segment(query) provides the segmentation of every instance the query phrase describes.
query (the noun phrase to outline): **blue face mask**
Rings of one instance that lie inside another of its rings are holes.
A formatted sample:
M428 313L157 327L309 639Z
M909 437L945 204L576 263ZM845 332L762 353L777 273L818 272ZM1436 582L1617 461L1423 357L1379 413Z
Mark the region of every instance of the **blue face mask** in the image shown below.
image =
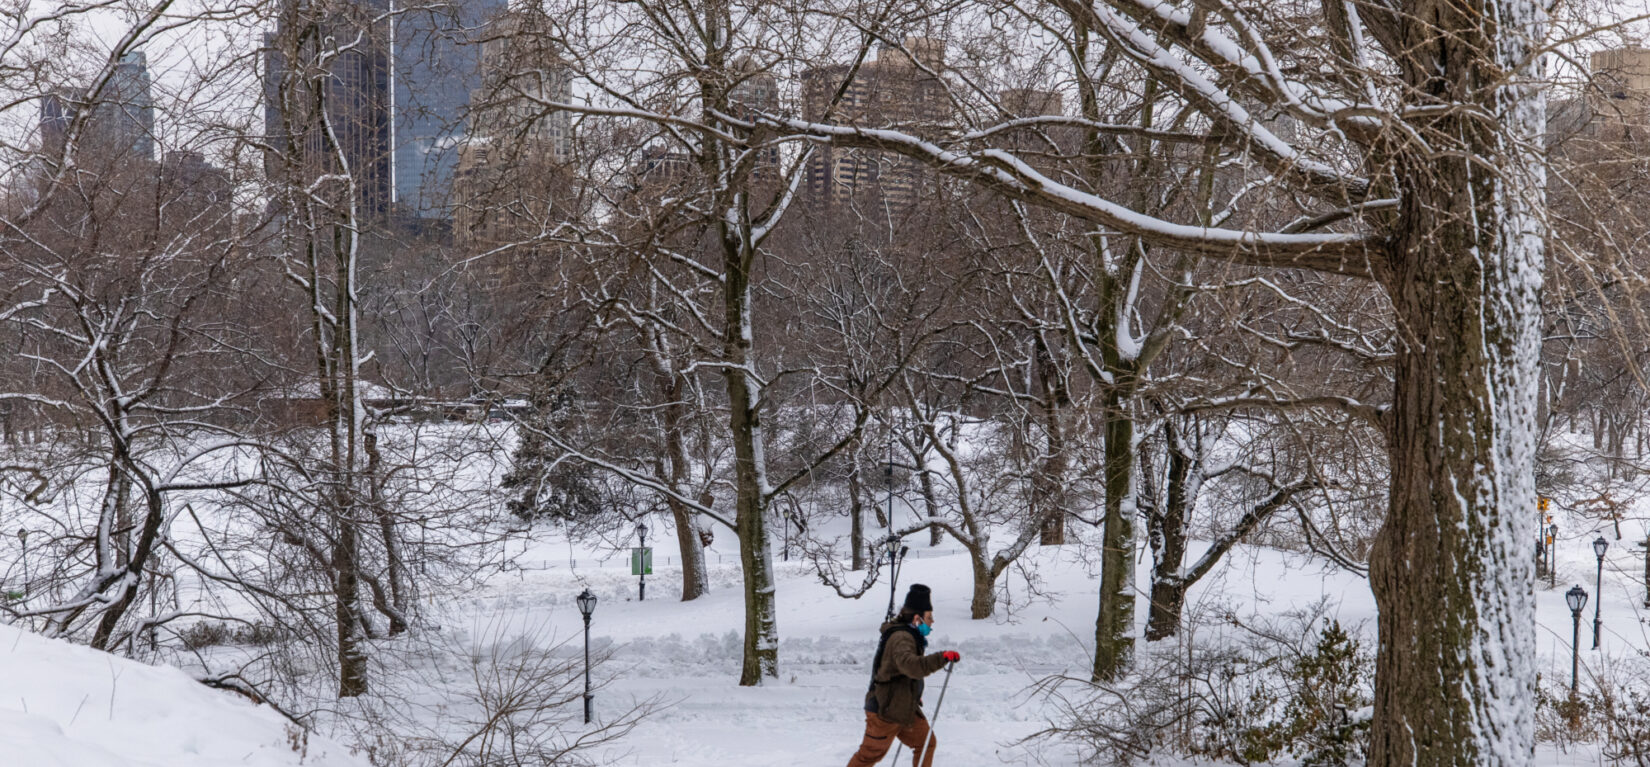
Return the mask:
M929 636L932 630L931 625L925 622L918 622L916 628L921 636L925 637Z

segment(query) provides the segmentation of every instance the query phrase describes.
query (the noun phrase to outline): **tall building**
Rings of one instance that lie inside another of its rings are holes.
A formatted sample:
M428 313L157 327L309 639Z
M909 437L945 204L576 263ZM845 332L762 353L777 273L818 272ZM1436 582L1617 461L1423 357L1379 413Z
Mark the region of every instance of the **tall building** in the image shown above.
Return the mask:
M505 0L476 0L430 5L401 0L339 0L325 9L316 24L322 39L360 41L334 58L323 80L328 111L343 157L355 177L359 210L366 219L396 220L403 226L427 230L449 215L450 191L466 124L465 113L480 76L480 40L476 38L485 18L503 9ZM291 5L274 32L266 35L264 85L265 129L276 149L285 148L292 133L305 134L306 155L321 157L318 121L301 114L303 104L293 104L298 124L292 132L283 128L282 87L290 73L287 58L300 35L286 27L291 19L303 18L311 7L302 0L283 0ZM314 43L305 43L304 59L312 57ZM337 158L321 162L338 165Z
M273 151L266 157L266 168L273 179L297 173L290 181L307 188L315 177L348 173L354 186L356 216L365 221L384 221L391 215L394 198L391 164L389 28L379 21L389 10L389 0L355 0L319 10L295 0L286 0L298 6L283 13L275 31L265 36L264 106L267 141ZM331 60L325 71L294 66L324 58ZM314 91L318 84L325 114L314 112ZM343 49L328 57L333 47ZM341 41L355 41L346 47Z
M1044 174L1056 172L1062 161L1079 154L1084 136L1081 129L1068 125L1040 125L1010 130L999 136L998 145L1011 151ZM1062 95L1055 91L1027 88L1002 90L998 95L998 105L1004 113L1004 119L1015 120L1064 114Z
M572 152L572 114L542 106L547 102L564 102L572 100L571 74L540 17L526 11L507 11L491 19L484 28L476 87L469 92L469 136L496 139L512 138L559 162L569 162Z
M64 86L51 90L42 99L39 137L41 149L44 154L54 157L61 154L78 115L87 101L87 94L84 88Z
M98 100L97 110L100 115L93 120L106 120L114 134L112 138L124 147L128 145L134 155L143 159L153 159L155 155L155 111L151 80L147 67L146 55L141 51L129 51L117 64L111 77L105 87L104 97Z
M805 70L802 75L803 118L871 128L895 128L921 133L949 124L952 110L940 77L945 70L946 42L939 40L909 36L900 47L882 47L872 59L863 62L849 83L849 65L835 65ZM868 194L881 201L901 207L914 201L924 174L916 160L870 151L823 146L815 147L806 169L806 189L814 200L826 203L838 203Z
M466 134L457 140L457 161L452 183L454 236L458 243L485 246L526 239L548 229L568 215L563 206L570 199L571 175L566 169L574 151L571 114L543 106L548 102L568 102L572 97L571 73L552 41L542 17L525 9L508 11L493 18L483 28L478 84L469 97L470 107Z
M94 151L105 157L119 156L123 160L153 160L155 153L155 113L152 89L144 52L131 51L120 59L101 90L93 97L86 87L60 87L47 94L42 101L39 137L42 151L51 158L60 155L77 120L82 114L88 115L81 121L77 151Z
M1636 128L1640 140L1646 138L1643 134L1646 124L1650 122L1650 50L1638 46L1594 52L1589 59L1593 72L1592 87L1588 89L1587 107L1595 117L1591 127L1597 138L1604 139L1623 139Z
M194 203L194 207L222 207L227 209L233 199L233 183L228 173L207 161L204 155L198 152L186 150L174 150L165 153L158 167L160 179L171 188L178 190L180 196Z
M1644 156L1650 149L1650 50L1636 46L1594 52L1590 57L1591 73L1588 81L1578 97L1551 100L1549 107L1547 145L1554 157L1601 168Z
M392 101L393 183L396 201L403 214L424 218L447 218L454 176L469 123L466 117L472 96L481 86L483 49L493 38L491 20L507 11L506 0L457 0L433 5L415 0L390 0L391 7L398 10L391 18Z
M738 57L733 63L732 73L736 78L728 92L731 109L737 117L756 112L772 113L778 111L779 101L778 80L772 73L763 69L754 59L747 55ZM771 144L759 149L754 174L758 180L773 181L779 179L780 153L777 144Z

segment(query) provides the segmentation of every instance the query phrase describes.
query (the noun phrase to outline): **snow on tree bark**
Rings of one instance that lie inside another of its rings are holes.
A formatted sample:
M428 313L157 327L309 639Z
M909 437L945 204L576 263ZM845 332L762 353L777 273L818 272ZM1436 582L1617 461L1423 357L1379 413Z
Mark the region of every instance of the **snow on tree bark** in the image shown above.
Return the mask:
M737 492L735 522L739 539L745 594L746 621L740 685L753 686L778 675L778 642L775 612L775 589L767 517L769 499L758 383L753 378L752 288L751 284L755 250L748 227L737 204L728 217L739 221L723 227L721 239L724 252L724 312L723 375L729 400L731 440L733 444Z
M1533 474L1541 281L1543 264L1544 98L1537 85L1545 11L1532 0L1483 0L1460 4L1421 0L1405 4L1399 23L1410 53L1399 62L1420 106L1443 105L1451 109L1409 113L1412 127L1436 143L1428 152L1410 144L1395 155L1403 201L1382 280L1388 289L1400 331L1390 441L1392 473L1389 516L1371 555L1371 581L1379 610L1376 695L1369 765L1374 767L1530 764L1533 743L1534 649L1533 566L1526 551L1535 505Z

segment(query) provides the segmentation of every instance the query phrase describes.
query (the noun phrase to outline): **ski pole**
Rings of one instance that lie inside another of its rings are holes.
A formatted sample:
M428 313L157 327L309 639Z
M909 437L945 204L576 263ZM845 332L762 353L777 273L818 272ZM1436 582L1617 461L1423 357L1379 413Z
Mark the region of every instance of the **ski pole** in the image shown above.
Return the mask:
M933 726L938 717L955 663L951 662L946 665L946 676L942 683L941 692L937 700L933 718L929 719L929 726L930 730L924 741L922 749L917 752L916 767L922 767L922 757L926 752L927 747L934 737ZM888 763L897 766L899 753L903 743L896 743L896 747L893 760Z

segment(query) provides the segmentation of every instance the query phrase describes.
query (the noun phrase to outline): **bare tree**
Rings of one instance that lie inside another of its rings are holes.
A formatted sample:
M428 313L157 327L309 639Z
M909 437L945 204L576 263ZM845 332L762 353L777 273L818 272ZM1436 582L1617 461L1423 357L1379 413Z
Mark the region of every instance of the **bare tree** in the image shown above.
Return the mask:
M1533 507L1534 418L1542 253L1543 161L1536 149L1545 127L1539 75L1546 14L1535 2L1444 4L1423 0L1390 6L1323 5L1314 17L1233 5L1181 8L1118 0L1056 6L1079 23L1062 34L1067 45L1101 44L1146 73L1206 126L1193 135L1245 149L1276 186L1312 200L1313 217L1286 228L1250 231L1172 220L1052 179L1006 151L970 146L971 135L928 141L904 132L763 115L750 122L842 146L876 148L908 156L1016 199L1080 217L1125 238L1254 266L1304 268L1371 280L1392 302L1395 324L1402 329L1392 407L1377 414L1390 438L1392 473L1389 516L1372 558L1371 574L1381 618L1371 764L1527 763L1530 747L1531 656L1529 518L1498 510ZM1270 105L1296 137L1265 123L1250 105ZM1311 40L1288 32L1309 17L1324 34ZM1151 132L1153 127L1096 125L1108 131ZM1278 61L1313 61L1293 76ZM1325 151L1344 151L1355 163L1332 160Z

